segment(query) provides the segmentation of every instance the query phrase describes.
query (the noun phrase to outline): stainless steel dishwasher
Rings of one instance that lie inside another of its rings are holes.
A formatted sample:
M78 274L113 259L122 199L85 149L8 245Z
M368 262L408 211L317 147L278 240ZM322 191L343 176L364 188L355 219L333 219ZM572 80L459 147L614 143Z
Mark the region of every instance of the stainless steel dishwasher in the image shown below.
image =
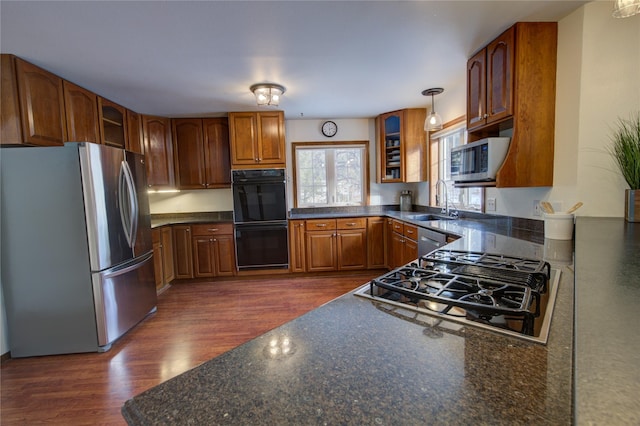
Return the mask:
M446 244L446 235L426 228L418 227L418 255L421 256L425 255L437 249Z

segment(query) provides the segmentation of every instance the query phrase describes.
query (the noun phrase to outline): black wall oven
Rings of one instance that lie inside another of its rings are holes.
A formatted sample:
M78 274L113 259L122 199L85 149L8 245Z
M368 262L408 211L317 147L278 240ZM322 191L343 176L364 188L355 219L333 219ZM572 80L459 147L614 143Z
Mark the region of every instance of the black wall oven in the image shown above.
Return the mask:
M232 170L232 180L236 254L238 270L263 269L273 268L282 269L288 269L288 233L286 199L286 177L284 169L260 169L258 170Z

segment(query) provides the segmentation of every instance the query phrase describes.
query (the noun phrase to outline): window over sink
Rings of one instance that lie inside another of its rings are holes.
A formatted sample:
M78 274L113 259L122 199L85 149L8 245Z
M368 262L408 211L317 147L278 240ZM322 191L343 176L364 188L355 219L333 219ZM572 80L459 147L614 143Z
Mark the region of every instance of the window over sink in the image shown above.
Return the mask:
M442 186L435 186L440 179L445 182L449 207L458 210L480 212L484 211L484 204L485 192L483 187L455 187L450 172L451 165L450 152L451 148L467 143L466 121L464 117L460 117L445 124L443 129L430 135L430 156L431 160L430 171L430 206L445 208L444 191Z

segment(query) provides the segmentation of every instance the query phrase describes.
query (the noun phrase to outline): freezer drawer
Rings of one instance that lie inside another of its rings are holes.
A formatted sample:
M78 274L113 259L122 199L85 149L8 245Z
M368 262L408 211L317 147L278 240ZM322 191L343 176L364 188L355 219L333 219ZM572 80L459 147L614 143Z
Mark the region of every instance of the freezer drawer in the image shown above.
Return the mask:
M129 262L101 272L94 273L92 277L96 316L98 344L102 351L108 350L113 342L129 330L139 322L149 313L156 310L157 301L152 258L152 251Z

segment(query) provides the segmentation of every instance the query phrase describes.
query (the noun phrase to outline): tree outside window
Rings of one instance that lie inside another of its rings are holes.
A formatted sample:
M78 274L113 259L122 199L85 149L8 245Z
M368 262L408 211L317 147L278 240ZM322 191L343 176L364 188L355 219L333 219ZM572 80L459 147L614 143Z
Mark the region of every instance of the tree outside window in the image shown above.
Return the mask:
M296 207L318 207L362 205L366 205L367 159L367 143L331 144L294 143L294 179L296 190Z

